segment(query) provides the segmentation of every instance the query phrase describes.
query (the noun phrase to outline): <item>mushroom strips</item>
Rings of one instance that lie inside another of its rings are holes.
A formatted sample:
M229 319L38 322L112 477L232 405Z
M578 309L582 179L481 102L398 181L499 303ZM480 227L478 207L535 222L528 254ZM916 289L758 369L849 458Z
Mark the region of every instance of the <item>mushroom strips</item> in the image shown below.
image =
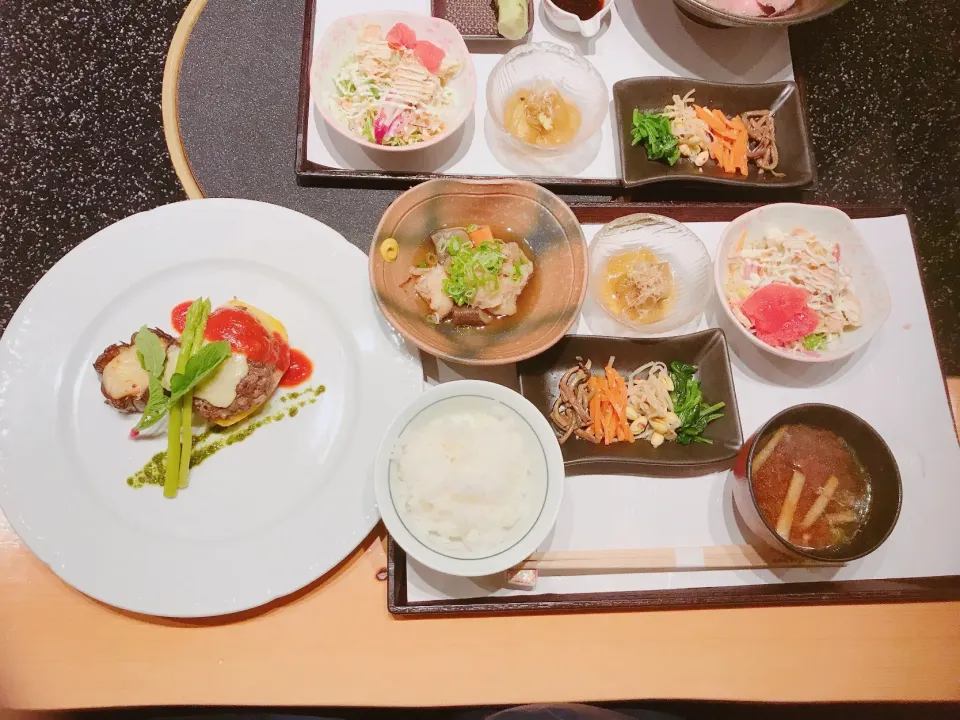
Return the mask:
M748 150L748 157L754 160L761 172L767 171L776 177L784 177L783 173L776 172L776 168L779 162L779 155L776 140L775 121L769 109L745 112L742 117L746 125L750 142Z
M591 432L592 423L589 408L593 393L588 385L591 375L591 364L588 360L585 364L581 358L577 358L578 364L565 372L559 384L559 396L553 406L550 417L561 432L559 443L564 444L573 434L594 443L599 443L600 439Z

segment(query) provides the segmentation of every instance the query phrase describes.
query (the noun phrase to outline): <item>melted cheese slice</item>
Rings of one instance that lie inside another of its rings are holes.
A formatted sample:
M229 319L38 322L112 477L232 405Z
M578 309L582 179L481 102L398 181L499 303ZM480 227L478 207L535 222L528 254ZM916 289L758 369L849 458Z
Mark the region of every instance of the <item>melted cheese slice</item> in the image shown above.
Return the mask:
M194 396L208 402L215 407L224 408L229 407L236 398L238 385L248 373L248 363L245 355L238 353L232 353L220 366L214 373L206 378L194 391ZM180 351L179 346L171 346L168 350L162 383L165 389L170 390L170 380L175 371Z
M141 365L134 346L129 346L120 351L106 366L102 375L103 388L110 397L118 399L128 396L136 396L148 389L149 379L148 375Z

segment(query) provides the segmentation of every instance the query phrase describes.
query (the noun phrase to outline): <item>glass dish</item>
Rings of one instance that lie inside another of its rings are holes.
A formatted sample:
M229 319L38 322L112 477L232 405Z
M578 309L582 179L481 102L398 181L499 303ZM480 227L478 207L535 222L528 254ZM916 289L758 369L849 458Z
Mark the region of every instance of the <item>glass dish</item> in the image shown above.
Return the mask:
M519 46L505 55L492 70L486 88L487 108L495 127L514 147L528 154L551 156L566 152L581 146L591 137L599 131L608 111L609 95L605 82L599 73L587 59L567 48L552 43L540 42ZM552 84L569 100L577 105L581 113L581 125L575 137L568 143L554 147L544 147L525 142L513 136L504 126L504 112L507 101L518 88L535 86L542 83Z
M702 313L709 299L712 285L712 265L709 253L699 238L681 223L659 215L642 213L626 216L605 225L597 233L591 246L589 292L596 303L611 317L622 325L647 334L656 334L672 331L689 323ZM646 247L661 260L670 263L675 287L675 297L673 305L662 320L645 324L638 323L612 309L603 295L602 288L608 261L615 256Z

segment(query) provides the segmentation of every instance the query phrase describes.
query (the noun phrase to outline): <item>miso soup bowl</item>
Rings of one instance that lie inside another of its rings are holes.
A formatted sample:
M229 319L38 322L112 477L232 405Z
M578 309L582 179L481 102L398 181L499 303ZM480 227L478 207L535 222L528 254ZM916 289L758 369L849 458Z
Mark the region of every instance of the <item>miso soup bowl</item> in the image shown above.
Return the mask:
M902 496L901 477L894 455L882 437L865 421L856 415L839 407L822 404L803 404L783 410L758 429L744 444L735 461L733 495L737 510L756 538L780 553L821 562L841 564L861 558L876 550L891 534L899 518ZM837 548L813 549L799 547L783 539L767 521L757 503L752 482L752 467L759 440L765 439L781 425L804 424L833 431L849 444L865 467L870 478L872 495L870 509L866 524L851 542Z

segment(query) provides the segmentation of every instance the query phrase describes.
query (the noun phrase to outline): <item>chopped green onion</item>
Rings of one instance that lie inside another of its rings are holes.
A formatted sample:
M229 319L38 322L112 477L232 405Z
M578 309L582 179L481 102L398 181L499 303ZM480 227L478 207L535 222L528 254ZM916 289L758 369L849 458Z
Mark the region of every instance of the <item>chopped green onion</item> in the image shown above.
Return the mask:
M447 249L450 255L450 261L447 268L448 278L443 281L442 291L459 306L467 305L476 297L481 288L495 293L499 288L502 270L506 258L499 243L485 241L475 248L470 243L455 237L448 242Z

